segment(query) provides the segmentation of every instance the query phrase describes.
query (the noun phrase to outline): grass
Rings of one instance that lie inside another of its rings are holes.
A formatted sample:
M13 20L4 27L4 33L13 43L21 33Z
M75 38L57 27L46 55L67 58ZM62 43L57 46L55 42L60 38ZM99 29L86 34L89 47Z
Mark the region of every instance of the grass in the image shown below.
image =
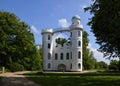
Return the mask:
M31 80L43 86L120 86L120 73L108 73L104 72L106 73L96 72L98 73L87 73L83 74L71 73L40 73L42 74L35 73L31 73L25 74L26 77Z

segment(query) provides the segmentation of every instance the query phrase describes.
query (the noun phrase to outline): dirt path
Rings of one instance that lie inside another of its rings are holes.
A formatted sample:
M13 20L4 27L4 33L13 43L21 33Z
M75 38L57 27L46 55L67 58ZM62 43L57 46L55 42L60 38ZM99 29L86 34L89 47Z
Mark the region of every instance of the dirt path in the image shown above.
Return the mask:
M0 86L41 86L25 78L22 74L30 72L28 71L23 71L25 72L20 72L8 73L0 74L1 77L2 75L2 79L0 81Z

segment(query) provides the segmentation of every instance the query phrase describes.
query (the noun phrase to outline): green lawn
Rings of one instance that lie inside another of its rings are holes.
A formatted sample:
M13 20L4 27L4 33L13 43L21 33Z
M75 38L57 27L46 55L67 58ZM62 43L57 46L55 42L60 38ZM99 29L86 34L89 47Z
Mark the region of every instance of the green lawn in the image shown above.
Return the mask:
M64 73L46 73L40 74L34 73L31 73L24 75L29 79L43 86L120 86L120 73L92 73L80 74Z

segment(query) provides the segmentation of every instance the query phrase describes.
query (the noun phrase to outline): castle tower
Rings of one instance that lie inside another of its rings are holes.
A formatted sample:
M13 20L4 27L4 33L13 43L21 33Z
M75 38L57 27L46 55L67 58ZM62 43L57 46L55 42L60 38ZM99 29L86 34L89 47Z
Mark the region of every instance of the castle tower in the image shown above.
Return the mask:
M52 37L53 33L52 29L46 29L48 30L43 30L42 33L42 48L43 50L42 49L43 53L43 70L52 70Z
M71 58L72 56L71 67L72 65L71 71L82 71L82 34L83 28L81 24L80 23L80 17L76 15L77 16L73 16L72 19L72 25L70 26L71 38Z

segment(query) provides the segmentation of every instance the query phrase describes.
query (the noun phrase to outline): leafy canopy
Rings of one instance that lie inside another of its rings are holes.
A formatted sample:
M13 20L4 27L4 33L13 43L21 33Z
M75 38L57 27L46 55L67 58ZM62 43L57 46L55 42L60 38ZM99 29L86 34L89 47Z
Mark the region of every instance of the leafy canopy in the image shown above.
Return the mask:
M24 22L20 21L20 19L14 14L8 12L4 12L0 11L0 66L4 66L10 70L12 71L23 70L31 70L31 68L35 65L35 66L39 66L40 62L39 62L40 60L38 58L37 51L35 47L34 41L34 37L30 30L30 27ZM33 63L34 63L36 64L32 64ZM35 69L34 67L33 69Z
M64 43L68 41L64 38L58 38L55 40L57 44L61 44L63 46Z
M85 11L90 11L90 13L94 15L92 17L87 24L91 26L91 30L94 34L96 38L96 44L97 42L100 46L99 51L103 52L105 56L109 58L114 57L120 57L120 1L118 0L92 0L93 2L93 4L89 7L85 8Z

